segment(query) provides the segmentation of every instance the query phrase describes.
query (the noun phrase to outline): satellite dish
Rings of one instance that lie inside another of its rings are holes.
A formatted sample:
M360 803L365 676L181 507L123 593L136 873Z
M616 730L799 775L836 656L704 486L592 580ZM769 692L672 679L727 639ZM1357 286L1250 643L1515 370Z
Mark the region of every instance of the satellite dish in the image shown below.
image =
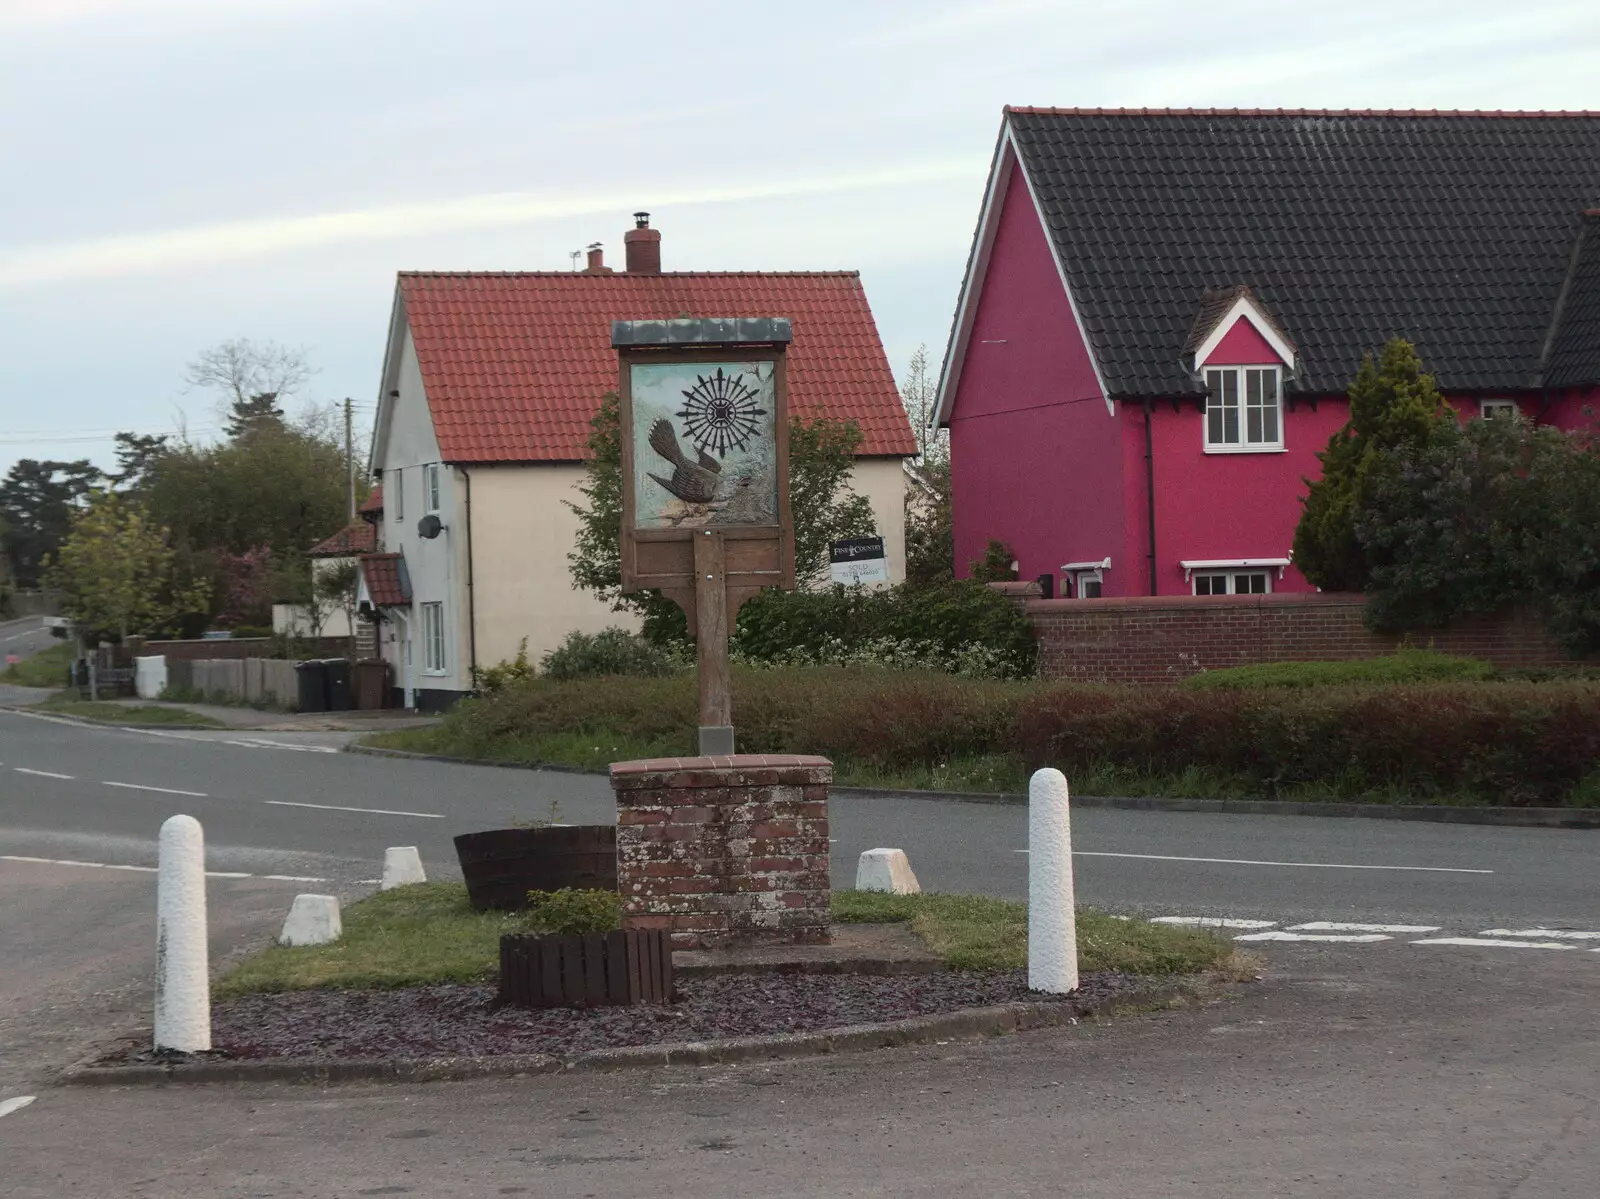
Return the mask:
M437 515L429 514L419 520L417 528L419 536L425 539L433 539L439 536L443 529L442 523Z

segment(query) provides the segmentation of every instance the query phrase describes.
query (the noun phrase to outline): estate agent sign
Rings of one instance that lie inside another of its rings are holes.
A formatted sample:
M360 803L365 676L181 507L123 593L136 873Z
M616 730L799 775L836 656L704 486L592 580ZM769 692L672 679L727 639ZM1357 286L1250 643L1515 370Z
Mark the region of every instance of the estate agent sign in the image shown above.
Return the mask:
M623 470L622 573L623 591L658 589L682 606L696 635L700 678L701 753L733 753L727 646L728 632L741 604L765 587L794 587L794 544L788 492L788 402L785 366L791 328L787 318L612 322L612 344L618 351Z

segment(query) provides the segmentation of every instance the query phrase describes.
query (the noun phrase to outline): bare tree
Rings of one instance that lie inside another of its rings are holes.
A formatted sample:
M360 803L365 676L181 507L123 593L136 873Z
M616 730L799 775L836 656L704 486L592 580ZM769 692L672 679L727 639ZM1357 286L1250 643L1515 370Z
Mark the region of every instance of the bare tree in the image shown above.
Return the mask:
M281 346L274 342L258 343L242 338L225 341L202 352L187 368L186 383L218 394L218 412L229 421L229 436L235 436L254 423L264 419L282 420L281 403L304 386L314 372L302 348Z
M930 366L927 348L923 343L912 355L900 389L902 401L913 428L918 447L917 466L943 461L948 455L947 432L930 429L937 401L937 379Z

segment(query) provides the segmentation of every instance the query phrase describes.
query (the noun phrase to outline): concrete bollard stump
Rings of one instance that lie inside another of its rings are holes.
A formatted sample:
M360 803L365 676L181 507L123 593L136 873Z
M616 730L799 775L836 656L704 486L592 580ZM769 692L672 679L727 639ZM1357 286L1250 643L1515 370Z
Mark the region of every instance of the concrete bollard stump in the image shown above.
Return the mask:
M342 923L339 903L334 895L302 894L295 897L279 938L281 944L288 946L317 945L337 940L342 934Z
M425 882L426 876L417 847L390 847L386 849L381 881L380 890L387 890L402 886Z
M897 848L876 848L864 852L860 855L855 886L857 890L907 894L920 893L920 886L904 851Z
M157 955L153 1047L194 1053L211 1049L210 1005L203 831L198 821L188 815L175 815L164 822L159 831L157 897Z
M1061 771L1049 768L1036 771L1029 784L1029 884L1028 929L1029 989L1050 993L1069 993L1079 986L1068 783Z

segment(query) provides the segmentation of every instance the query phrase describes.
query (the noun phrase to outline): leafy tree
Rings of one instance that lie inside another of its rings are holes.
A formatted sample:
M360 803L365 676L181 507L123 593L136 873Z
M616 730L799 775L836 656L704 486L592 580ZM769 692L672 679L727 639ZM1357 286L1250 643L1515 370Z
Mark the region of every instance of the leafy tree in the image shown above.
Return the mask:
M1366 354L1349 391L1350 417L1318 456L1322 466L1321 478L1309 483L1293 545L1294 562L1310 582L1326 591L1359 591L1365 588L1373 566L1357 537L1354 526L1365 499L1368 478L1378 457L1388 450L1407 445L1424 446L1437 431L1456 422L1410 342L1394 337L1384 346L1377 360Z
M215 614L218 621L223 627L270 624L276 581L271 547L265 544L242 553L219 555L217 596L219 606Z
M91 632L121 636L163 630L189 614L206 610L210 589L209 580L181 579L175 570L176 554L170 544L167 530L156 524L142 505L106 490L94 494L85 508L74 517L71 530L47 574L48 583L62 592L64 613Z
M947 466L949 458L948 431L930 429L937 401L938 381L929 360L927 348L924 343L912 354L900 390L901 398L918 445L917 465L925 467L942 463Z
M74 515L89 492L99 481L102 473L86 459L68 462L21 459L15 463L0 484L0 532L11 575L19 588L38 588L46 559L58 550L69 532Z
M1378 454L1367 476L1363 505L1356 515L1355 531L1360 547L1374 564L1368 584L1368 619L1378 629L1393 630L1444 625L1462 614L1495 612L1514 605L1538 613L1569 651L1580 654L1600 649L1600 456L1582 438L1518 421L1479 420L1438 429L1424 444L1402 444Z
M566 503L579 519L579 534L567 561L576 587L590 591L619 611L634 611L644 617L646 637L658 641L680 639L687 635L686 622L676 604L655 592L626 595L621 592L620 540L622 496L620 410L616 393L607 393L591 423L585 481L577 487L584 501ZM797 417L790 422L790 502L795 528L797 575L802 584L826 578L830 541L873 533L875 527L869 502L854 492L849 481L861 435L857 426L821 419L809 422Z
M954 578L953 515L950 465L947 457L942 461L925 459L921 466L915 468L905 498L906 580L912 586L929 586Z
M320 636L328 613L339 611L345 615L352 635L356 627L360 576L359 562L352 558L339 560L313 568L313 579L309 609L312 620L312 636ZM355 651L352 637L351 652Z
M130 432L118 432L114 438L118 469L110 478L116 487L124 493L139 491L163 455L168 451L169 435L140 435Z
M1008 543L992 538L986 544L984 556L970 562L969 575L973 580L986 583L1012 581L1017 580L1016 557L1014 551Z

